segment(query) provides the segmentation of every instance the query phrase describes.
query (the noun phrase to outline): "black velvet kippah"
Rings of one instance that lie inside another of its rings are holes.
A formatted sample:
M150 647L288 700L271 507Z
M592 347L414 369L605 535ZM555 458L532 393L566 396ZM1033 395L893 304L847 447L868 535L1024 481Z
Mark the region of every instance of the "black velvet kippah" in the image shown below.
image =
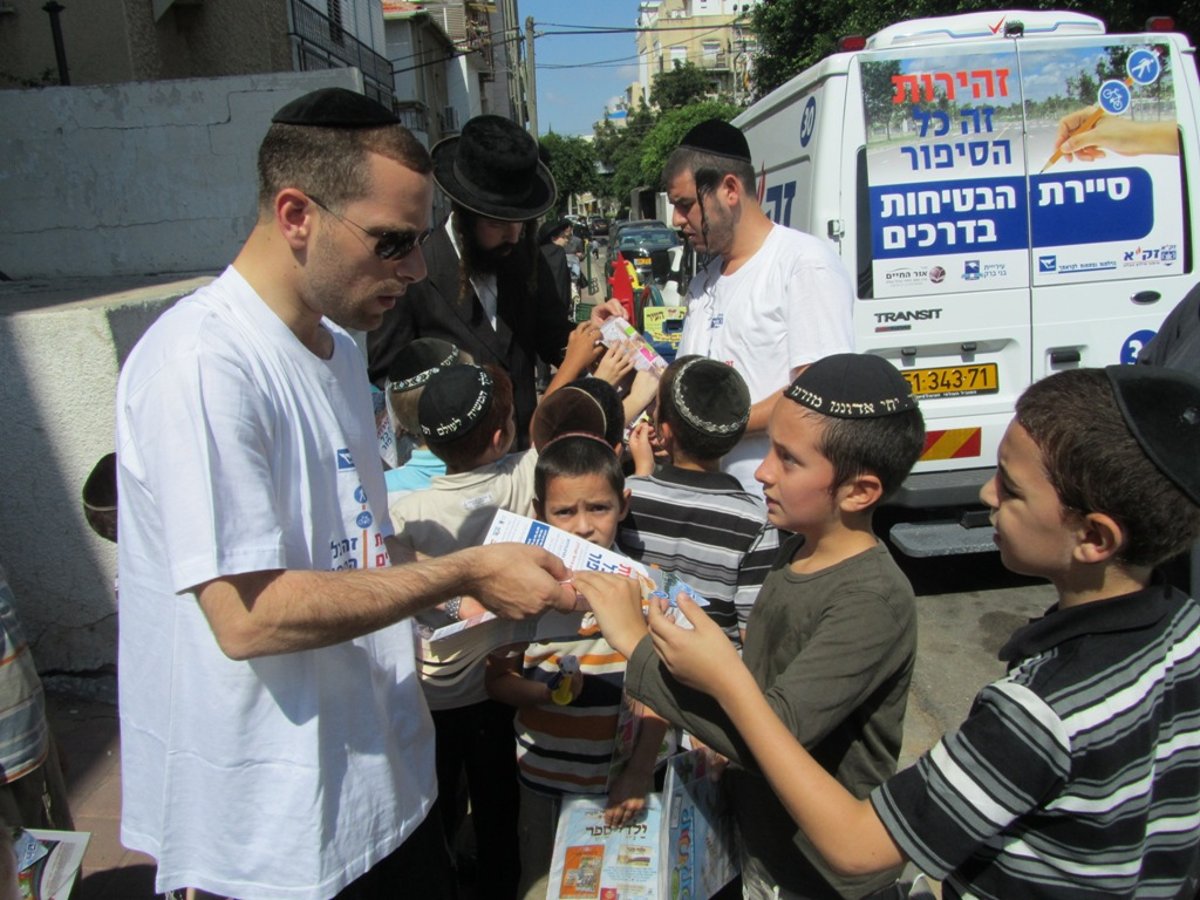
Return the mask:
M435 338L418 338L399 350L393 360L387 375L387 388L392 391L401 392L411 390L424 384L437 370L456 364L459 356L459 348L449 341Z
M494 381L482 367L471 365L455 365L439 370L430 377L418 403L418 420L422 434L430 445L447 443L461 438L470 432L483 418L490 408L494 394Z
M1194 503L1200 503L1200 379L1188 372L1160 367L1114 365L1106 367L1105 371L1112 386L1119 410L1132 435L1153 464Z
M698 124L688 131L680 142L680 146L703 152L748 162L752 160L747 140L744 135L737 127L719 119L709 119Z
M785 391L785 396L804 407L825 415L841 418L868 418L889 415L917 408L908 383L894 366L882 358L869 354L842 353L826 357L813 363L799 375Z
M397 124L399 120L392 111L366 96L344 88L323 88L304 95L283 106L272 118L273 123L292 125L349 129L358 128L374 128Z
M751 404L749 392L744 380L731 366L713 359L697 356L684 357L671 382L671 401L681 420L702 432L724 435L743 431L748 423Z

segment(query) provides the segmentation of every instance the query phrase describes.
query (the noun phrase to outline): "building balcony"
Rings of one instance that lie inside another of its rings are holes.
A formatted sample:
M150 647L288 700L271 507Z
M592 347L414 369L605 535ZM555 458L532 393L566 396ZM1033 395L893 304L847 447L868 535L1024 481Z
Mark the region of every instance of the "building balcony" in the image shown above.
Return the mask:
M289 35L296 49L297 68L302 71L347 67L359 68L363 76L365 93L391 109L394 105L393 73L391 63L345 30L341 24L302 0L288 0L292 27Z

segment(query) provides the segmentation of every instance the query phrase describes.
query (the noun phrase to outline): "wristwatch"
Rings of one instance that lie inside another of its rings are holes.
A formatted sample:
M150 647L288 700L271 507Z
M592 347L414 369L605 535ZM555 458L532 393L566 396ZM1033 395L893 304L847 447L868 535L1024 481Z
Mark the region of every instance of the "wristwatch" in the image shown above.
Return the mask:
M447 601L444 606L444 612L451 621L458 621L460 618L460 610L462 602L462 597L458 596Z

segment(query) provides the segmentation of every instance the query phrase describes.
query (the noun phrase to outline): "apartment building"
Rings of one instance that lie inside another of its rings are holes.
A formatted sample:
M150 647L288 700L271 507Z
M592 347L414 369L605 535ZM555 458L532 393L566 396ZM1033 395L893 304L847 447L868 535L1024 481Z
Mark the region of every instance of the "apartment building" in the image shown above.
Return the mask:
M671 70L675 64L692 63L710 75L714 94L724 94L737 99L749 92L749 74L757 43L749 28L749 12L760 0L644 0L639 5L637 25L641 30L638 35L639 79L628 91L631 105L649 101L654 75Z
M407 125L429 144L456 131L467 118L485 111L511 117L521 109L517 57L520 38L515 1L450 0L416 3L393 0L72 0L62 3L35 0L4 0L0 5L0 89L65 84L81 86L355 67L362 72L364 93L397 110Z

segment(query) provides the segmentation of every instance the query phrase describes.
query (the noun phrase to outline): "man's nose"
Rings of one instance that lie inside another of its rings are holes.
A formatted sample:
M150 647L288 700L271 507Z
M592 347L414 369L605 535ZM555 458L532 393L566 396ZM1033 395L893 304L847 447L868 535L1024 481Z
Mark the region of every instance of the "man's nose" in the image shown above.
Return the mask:
M397 261L396 271L397 277L410 282L418 282L424 279L428 271L422 248L418 246L409 253Z

